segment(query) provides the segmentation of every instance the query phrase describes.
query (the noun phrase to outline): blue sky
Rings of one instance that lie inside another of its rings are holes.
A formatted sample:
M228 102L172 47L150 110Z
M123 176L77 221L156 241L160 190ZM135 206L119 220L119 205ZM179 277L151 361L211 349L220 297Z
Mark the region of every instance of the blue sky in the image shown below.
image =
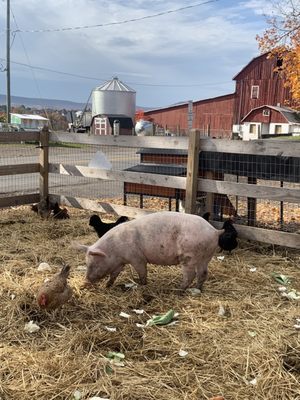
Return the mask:
M232 79L251 59L259 54L255 36L266 28L265 15L270 12L270 0L249 0L241 1L221 0L148 19L120 24L84 29L58 30L62 28L106 24L138 18L201 3L200 1L174 0L170 1L152 0L42 0L11 0L11 31L21 30L14 35L11 51L11 94L18 96L69 100L79 102L86 102L92 90L115 75L137 92L137 104L146 107L156 107L165 106L186 100L198 100L234 92L234 83ZM0 61L5 67L5 58L6 0L0 0L0 38L2 44L0 52ZM0 73L0 93L5 94L6 88L5 72ZM33 68L34 66L86 77L82 78ZM59 29L54 32L25 32L45 29ZM31 68L17 63L30 65Z

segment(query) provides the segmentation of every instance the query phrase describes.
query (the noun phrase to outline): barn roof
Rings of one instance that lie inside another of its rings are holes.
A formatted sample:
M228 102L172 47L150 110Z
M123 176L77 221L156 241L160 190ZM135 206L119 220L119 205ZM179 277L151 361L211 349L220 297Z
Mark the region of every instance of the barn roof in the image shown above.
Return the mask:
M300 113L295 110L288 107L274 106L268 105L264 105L252 109L242 120L241 122L245 121L250 114L254 111L261 109L268 108L274 110L278 112L285 118L288 123L296 124L300 124Z
M245 72L245 71L251 64L260 59L266 58L264 59L266 59L269 53L270 52L267 52L253 58L252 59L252 60L245 65L240 72L239 72L231 79L236 80Z
M155 108L147 110L144 111L144 114L150 113L156 111L164 110L174 108L185 106L189 105L188 104L188 101L183 101L181 102L180 102L166 106Z
M169 109L171 109L188 105L189 101L183 101L171 105L157 108L146 110L144 111L144 115L145 114L157 111L161 111ZM193 104L198 104L202 102L212 101L216 101L221 100L224 98L233 98L235 95L235 93L229 93L231 94L227 94L211 98L209 98L198 100L193 101Z

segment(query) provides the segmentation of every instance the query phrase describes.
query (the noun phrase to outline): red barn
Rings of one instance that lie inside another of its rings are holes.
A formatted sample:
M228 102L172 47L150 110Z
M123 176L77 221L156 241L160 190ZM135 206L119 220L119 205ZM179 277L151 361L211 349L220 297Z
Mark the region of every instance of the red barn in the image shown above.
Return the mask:
M274 58L268 58L268 53L254 58L233 78L236 82L235 100L234 109L234 124L240 124L243 118L253 109L264 105L279 106L283 106L292 101L290 91L284 86L285 82L274 69L281 67L281 60Z
M200 130L202 134L215 137L231 137L233 121L234 93L209 99L200 100L193 103L193 123L192 127ZM184 135L188 133L188 101L171 106L147 111L143 112L145 116L159 126L172 133Z
M144 112L144 116L158 126L162 128L166 131L170 131L181 135L187 134L188 126L188 102L184 102L174 105L150 110Z
M199 129L201 133L204 133L205 135L217 138L231 138L232 134L233 116L233 112L235 93L204 100L195 101L193 104L193 128Z
M276 68L281 68L281 60L274 58L268 58L268 53L252 59L233 79L236 83L235 93L197 101L193 102L192 108L193 118L193 128L199 129L202 134L218 138L222 137L231 138L234 133L243 136L244 118L253 110L263 106L271 106L284 107L287 103L292 104L292 99L290 91L286 88L284 79L276 72ZM188 130L188 112L189 102L184 102L172 106L146 111L145 116L159 126L176 134L187 134Z

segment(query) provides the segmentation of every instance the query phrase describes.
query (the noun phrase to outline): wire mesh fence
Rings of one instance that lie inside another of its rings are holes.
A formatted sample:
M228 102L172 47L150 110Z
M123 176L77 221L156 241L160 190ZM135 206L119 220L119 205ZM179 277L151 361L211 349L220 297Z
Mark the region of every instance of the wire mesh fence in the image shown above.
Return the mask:
M39 151L36 144L30 143L0 143L0 167L18 165L20 165L22 170L22 165L38 163ZM18 173L19 174L4 175L0 175L0 197L6 197L16 195L22 195L30 193L39 193L39 173L22 174Z
M91 178L54 173L49 173L49 194L76 197L152 210L168 210L185 211L186 187L162 184L164 177L187 177L187 169L188 151L183 149L169 149L162 146L156 148L143 146L137 147L127 146L117 141L113 144L86 144L58 142L49 142L49 164L53 164L97 168L124 173L136 174L141 179L133 180ZM223 190L210 194L199 186L197 194L197 212L200 216L206 211L209 203L211 203L211 219L219 222L231 216L238 224L289 232L299 232L300 216L299 195L291 195L290 189L300 190L300 157L265 155L230 152L226 151L200 151L198 177L214 181L219 189L218 183L243 184L228 191ZM41 151L37 143L0 143L0 169L6 166L38 164ZM20 170L17 174L0 173L0 199L6 196L21 195L29 193L39 193L39 172L23 174ZM145 181L143 176L150 176Z
M122 171L162 175L181 176L186 176L186 154L184 161L176 154L170 156L162 154L153 158L151 155L147 156L147 149L141 148L98 145L63 145L49 148L49 162L100 168L106 168L113 171ZM184 191L177 189L140 183L124 182L112 180L105 180L66 175L50 174L49 185L49 190L52 194L86 198L102 201L108 201L115 204L121 204L133 207L139 207L149 209L179 209L179 200L184 198Z
M162 175L187 177L187 150L156 148L138 148L114 146L84 145L73 146L50 147L50 162L62 162L73 165L97 166L101 168L106 167L113 170ZM300 169L299 159L294 157L268 156L202 151L200 155L199 168L199 177L220 181L250 184L257 188L261 187L296 189L300 188ZM82 197L147 209L160 209L184 211L185 201L185 190L141 183L123 182L59 175L53 174L50 180L50 191L54 194L63 194L76 197ZM290 232L298 232L300 222L300 208L298 203L279 201L262 198L251 198L244 192L239 195L212 193L212 214L211 219L221 221L232 216L237 224L247 225ZM202 215L207 207L207 193L198 190L197 197L197 213Z

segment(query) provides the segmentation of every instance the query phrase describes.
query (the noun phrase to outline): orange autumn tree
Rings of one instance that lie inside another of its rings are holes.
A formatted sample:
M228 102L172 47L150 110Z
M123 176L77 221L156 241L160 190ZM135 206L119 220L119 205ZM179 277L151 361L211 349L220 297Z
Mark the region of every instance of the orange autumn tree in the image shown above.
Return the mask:
M261 52L270 52L270 56L282 60L282 65L276 68L277 72L283 76L285 80L285 84L290 90L293 100L292 106L300 110L300 0L280 0L273 3L273 8L276 16L266 19L269 26L261 36L259 34L257 38Z

